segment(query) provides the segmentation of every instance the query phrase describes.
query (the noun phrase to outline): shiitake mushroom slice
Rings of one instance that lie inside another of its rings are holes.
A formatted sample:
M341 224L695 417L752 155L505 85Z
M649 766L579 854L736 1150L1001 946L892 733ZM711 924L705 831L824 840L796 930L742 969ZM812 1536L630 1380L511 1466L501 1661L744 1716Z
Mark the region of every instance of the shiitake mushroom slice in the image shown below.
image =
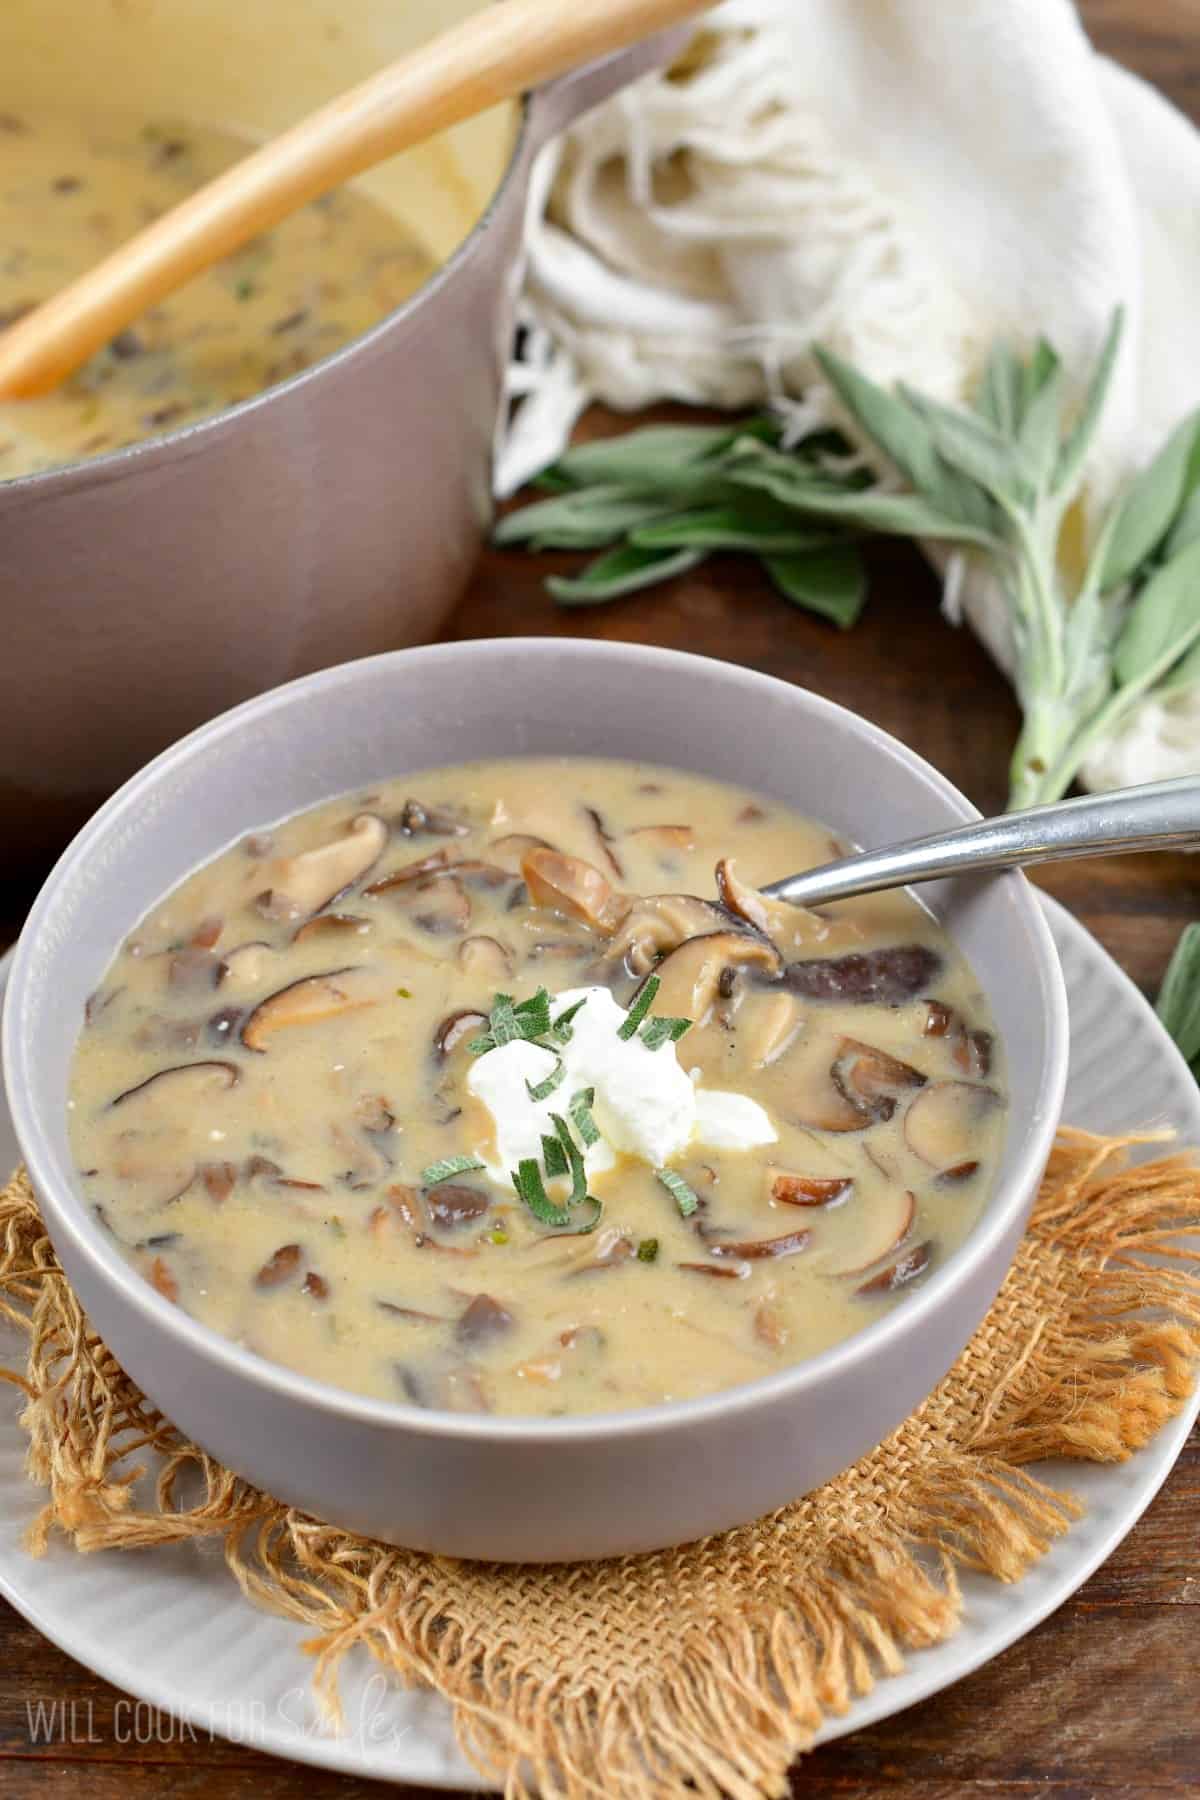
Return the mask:
M663 1016L685 1017L697 1022L704 1017L717 996L722 975L728 968L750 967L769 979L778 974L783 960L769 939L750 931L726 929L689 938L662 960L653 971L660 983L654 1001L655 1011Z
M169 1090L173 1102L177 1100L188 1111L199 1101L214 1093L231 1088L240 1080L240 1072L234 1063L222 1060L208 1059L199 1062L174 1066L159 1071L132 1087L118 1094L110 1103L111 1109L162 1099Z
M807 1207L827 1207L843 1203L851 1196L855 1184L851 1177L819 1177L774 1170L769 1172L768 1183L770 1197L778 1203Z
M911 1234L916 1214L916 1201L911 1191L894 1187L886 1190L868 1205L860 1208L855 1242L844 1258L822 1264L822 1273L839 1276L850 1276L864 1273L900 1247Z
M377 861L388 840L388 826L374 813L364 812L354 817L341 835L324 844L281 860L274 866L272 884L256 903L264 915L280 919L309 917L317 913L364 877Z
M943 962L940 954L924 944L906 944L826 958L811 958L789 962L783 970L782 980L791 991L813 1002L896 1005L911 1000L934 983L942 972Z
M904 1117L904 1137L909 1149L923 1162L943 1174L964 1165L964 1147L970 1147L975 1133L988 1116L1003 1104L1000 1094L992 1087L972 1082L952 1080L929 1084L912 1102Z
M302 978L268 996L254 1008L242 1026L241 1040L246 1049L265 1053L268 1040L280 1030L318 1023L326 1019L379 1003L379 976L369 968L352 966Z
M928 1080L923 1073L876 1047L847 1036L841 1040L837 1057L831 1066L830 1077L839 1094L870 1122L886 1121L892 1117L899 1097L907 1091L922 1088Z
M615 932L628 910L629 900L615 890L600 870L586 860L551 849L539 847L528 851L521 858L521 872L532 905L554 910L581 921L606 937Z
M925 1273L932 1261L934 1246L931 1240L917 1245L907 1251L895 1261L860 1285L855 1291L857 1298L877 1298L896 1291L909 1284Z

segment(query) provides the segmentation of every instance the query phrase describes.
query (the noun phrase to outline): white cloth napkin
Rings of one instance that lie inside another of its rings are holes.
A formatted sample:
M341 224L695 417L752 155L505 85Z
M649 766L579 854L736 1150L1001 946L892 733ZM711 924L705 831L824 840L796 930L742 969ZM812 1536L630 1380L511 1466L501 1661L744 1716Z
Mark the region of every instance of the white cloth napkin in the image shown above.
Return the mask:
M542 154L530 193L523 296L524 356L509 372L514 409L497 448L497 489L506 494L555 455L591 399L634 410L661 398L734 408L784 399L803 421L824 417L828 402L807 349L820 338L883 381L902 379L944 400L967 397L989 345L1000 335L1021 346L1042 332L1077 370L1086 372L1118 301L1128 310L1126 345L1088 474L1093 504L1151 455L1180 416L1200 401L1200 134L1152 88L1094 52L1066 0L763 0L725 0L673 72L647 78L587 116ZM1200 687L1148 704L1086 766L1088 784L1102 787L1200 768ZM984 573L954 559L947 591L1004 666L1009 662L1005 606Z

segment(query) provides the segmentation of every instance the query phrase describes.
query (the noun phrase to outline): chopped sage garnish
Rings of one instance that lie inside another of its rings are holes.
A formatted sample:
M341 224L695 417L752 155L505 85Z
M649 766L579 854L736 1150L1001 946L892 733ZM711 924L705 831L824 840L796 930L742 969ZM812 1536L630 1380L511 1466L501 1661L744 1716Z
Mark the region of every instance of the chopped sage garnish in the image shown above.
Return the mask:
M659 1168L654 1171L657 1178L676 1201L681 1217L690 1217L697 1209L699 1205L698 1197L684 1178L668 1168Z
M547 1177L552 1178L566 1175L569 1170L568 1159L557 1135L542 1135L543 1164Z
M569 1042L573 1034L572 1020L587 1003L586 995L561 1013L551 1024L551 1035L561 1043Z
M430 1186L438 1184L460 1174L484 1169L486 1165L482 1160L472 1155L458 1154L434 1162L421 1171L421 1180L424 1185Z
M527 1078L525 1084L530 1099L539 1102L549 1097L566 1077L566 1067L560 1057L555 1067L543 1081L533 1085Z
M628 1008L625 1020L618 1028L617 1035L621 1040L629 1040L634 1036L650 1008L660 985L660 979L656 974L648 975Z
M693 1022L685 1017L655 1016L646 1021L641 1033L641 1040L649 1050L656 1051L666 1042L677 1042L690 1029Z
M595 1100L595 1089L591 1087L577 1091L570 1099L568 1107L569 1116L585 1147L590 1147L599 1141L601 1135L592 1115L591 1109Z
M638 1260L644 1263L652 1263L657 1259L659 1252L659 1240L655 1238L647 1238L638 1243L636 1254Z
M521 1160L511 1177L517 1194L533 1214L543 1223L557 1227L563 1227L571 1222L569 1206L557 1206L547 1195L541 1170L535 1157Z
M519 1039L535 1041L551 1031L550 996L543 986L532 997L516 1004L510 994L496 993L489 1014L488 1031L472 1040L468 1047L472 1054L479 1055Z

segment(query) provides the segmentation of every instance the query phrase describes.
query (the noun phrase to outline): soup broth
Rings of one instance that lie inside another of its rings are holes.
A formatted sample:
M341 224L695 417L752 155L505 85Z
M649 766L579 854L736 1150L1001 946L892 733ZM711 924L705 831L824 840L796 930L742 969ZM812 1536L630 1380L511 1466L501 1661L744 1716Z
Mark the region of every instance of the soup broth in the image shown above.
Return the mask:
M521 758L423 772L264 827L193 874L136 926L90 1002L74 1063L69 1120L85 1196L126 1257L160 1292L211 1327L265 1357L358 1393L436 1408L514 1414L580 1414L699 1396L777 1371L838 1343L904 1299L968 1234L990 1189L1004 1132L1004 1064L984 995L955 944L911 895L890 892L809 912L765 899L759 885L840 852L827 829L766 798L690 774L628 762Z
M316 363L393 311L432 272L433 260L407 226L372 198L345 187L313 202L156 306L49 395L0 403L0 481L105 453L221 411ZM224 128L169 120L138 124L121 117L59 117L0 108L0 329L50 296L254 148L250 141Z

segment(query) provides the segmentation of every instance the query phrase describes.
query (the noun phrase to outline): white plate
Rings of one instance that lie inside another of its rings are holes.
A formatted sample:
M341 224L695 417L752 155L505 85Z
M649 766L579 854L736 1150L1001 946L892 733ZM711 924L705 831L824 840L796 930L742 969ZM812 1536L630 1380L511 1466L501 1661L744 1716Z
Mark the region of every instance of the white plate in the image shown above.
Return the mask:
M0 1397L0 1592L54 1643L118 1687L193 1727L299 1760L355 1774L441 1787L480 1788L479 1779L455 1749L448 1707L434 1695L402 1691L381 1676L365 1654L346 1663L341 1681L349 1726L341 1738L322 1732L310 1695L310 1661L299 1649L303 1628L261 1612L242 1597L212 1548L78 1555L59 1544L40 1562L23 1554L20 1537L41 1501L23 1474L24 1440L16 1424L17 1402ZM942 1689L989 1660L1057 1608L1113 1550L1144 1511L1173 1465L1200 1407L1199 1393L1145 1450L1118 1468L1073 1464L1038 1472L1084 1496L1088 1514L1015 1587L968 1574L962 1577L967 1613L961 1631L944 1645L912 1655L903 1674L884 1681L820 1734L826 1740L880 1720ZM1071 1005L1072 1044L1065 1117L1076 1125L1112 1132L1162 1123L1173 1125L1185 1143L1200 1144L1200 1090L1141 995L1082 927L1053 902L1047 902L1049 920L1062 957ZM0 1094L0 1169L12 1166L18 1154ZM0 960L0 992L7 975L8 958Z

